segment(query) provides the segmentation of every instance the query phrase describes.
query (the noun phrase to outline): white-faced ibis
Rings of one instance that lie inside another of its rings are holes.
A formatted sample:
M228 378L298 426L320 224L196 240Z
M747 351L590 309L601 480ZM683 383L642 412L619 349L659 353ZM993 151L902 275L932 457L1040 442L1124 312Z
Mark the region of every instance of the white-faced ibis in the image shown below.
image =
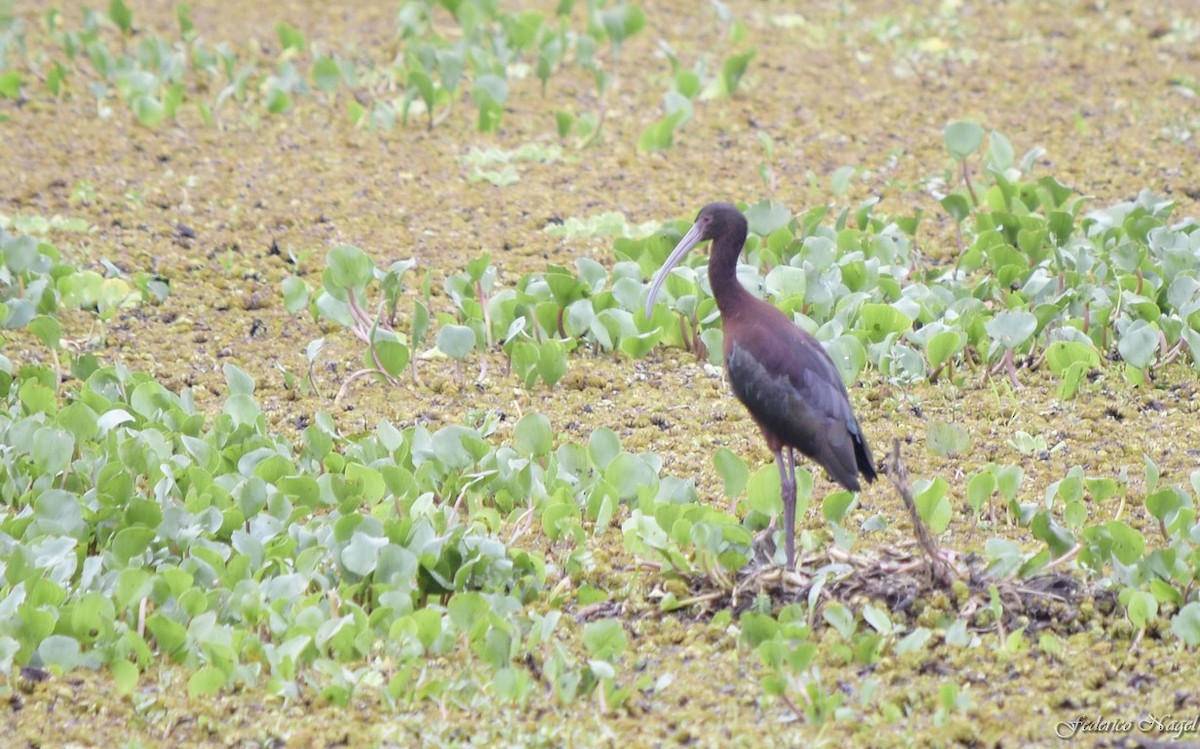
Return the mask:
M713 239L708 268L709 283L724 322L724 359L731 388L753 417L774 454L781 476L787 564L793 567L796 495L794 448L816 461L839 483L851 492L860 490L859 474L872 482L877 474L869 447L850 406L848 395L834 364L820 343L775 307L755 297L737 281L736 266L748 232L747 219L733 204L717 202L706 205L654 278L646 305L646 315L651 315L653 302L669 273L695 245Z

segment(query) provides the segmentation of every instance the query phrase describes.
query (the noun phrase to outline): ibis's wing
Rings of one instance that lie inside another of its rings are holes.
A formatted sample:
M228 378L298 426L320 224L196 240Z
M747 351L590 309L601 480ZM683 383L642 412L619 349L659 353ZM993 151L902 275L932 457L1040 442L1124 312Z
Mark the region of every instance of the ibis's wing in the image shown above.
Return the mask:
M875 470L868 446L852 411L845 388L831 359L817 341L788 320L787 328L763 324L742 326L737 337L730 344L726 361L731 387L769 438L796 448L820 464L841 484L851 490L859 490L859 472L871 480L875 478Z

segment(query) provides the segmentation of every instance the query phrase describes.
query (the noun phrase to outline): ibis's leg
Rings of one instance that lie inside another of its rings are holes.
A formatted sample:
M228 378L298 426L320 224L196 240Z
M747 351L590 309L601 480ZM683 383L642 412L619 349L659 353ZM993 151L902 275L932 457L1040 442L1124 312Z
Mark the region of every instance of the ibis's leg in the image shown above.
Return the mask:
M788 568L792 568L795 562L794 549L796 498L796 489L793 447L787 446L776 451L776 461L779 468L781 480L781 491L784 509L785 548Z

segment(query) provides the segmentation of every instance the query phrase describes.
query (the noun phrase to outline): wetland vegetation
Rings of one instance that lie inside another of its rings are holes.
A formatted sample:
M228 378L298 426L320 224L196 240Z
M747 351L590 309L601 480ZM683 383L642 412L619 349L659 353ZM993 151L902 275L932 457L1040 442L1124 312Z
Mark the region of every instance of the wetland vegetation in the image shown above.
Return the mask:
M1012 746L1200 739L1195 652L1200 643L1200 393L1200 200L1197 22L1185 4L1069 3L706 2L414 0L392 3L145 7L113 2L0 4L0 322L0 678L7 735L19 745L442 746L766 745ZM739 278L815 334L834 358L881 465L898 448L916 519L887 479L853 496L807 465L798 466L800 566L785 573L752 542L780 510L778 474L753 422L728 391L720 365L721 328L699 252L670 277L651 315L642 312L649 279L701 206L718 198L742 205L752 228ZM915 526L924 527L949 579L935 577Z

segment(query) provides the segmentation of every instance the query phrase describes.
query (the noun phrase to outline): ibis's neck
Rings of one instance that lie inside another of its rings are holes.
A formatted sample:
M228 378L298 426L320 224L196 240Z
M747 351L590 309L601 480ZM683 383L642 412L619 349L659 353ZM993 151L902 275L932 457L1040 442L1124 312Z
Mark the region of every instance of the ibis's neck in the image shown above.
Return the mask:
M728 318L746 305L747 300L755 298L738 280L737 275L738 259L746 237L745 230L738 232L734 232L714 241L710 253L708 269L709 281L714 297L723 317Z

